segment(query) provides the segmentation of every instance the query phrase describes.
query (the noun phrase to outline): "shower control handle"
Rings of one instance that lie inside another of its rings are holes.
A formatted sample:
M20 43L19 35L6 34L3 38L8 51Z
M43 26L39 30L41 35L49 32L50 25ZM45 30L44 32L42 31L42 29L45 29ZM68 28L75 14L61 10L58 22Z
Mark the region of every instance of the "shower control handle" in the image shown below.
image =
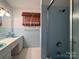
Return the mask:
M57 47L61 47L62 43L63 42L57 42L56 45Z

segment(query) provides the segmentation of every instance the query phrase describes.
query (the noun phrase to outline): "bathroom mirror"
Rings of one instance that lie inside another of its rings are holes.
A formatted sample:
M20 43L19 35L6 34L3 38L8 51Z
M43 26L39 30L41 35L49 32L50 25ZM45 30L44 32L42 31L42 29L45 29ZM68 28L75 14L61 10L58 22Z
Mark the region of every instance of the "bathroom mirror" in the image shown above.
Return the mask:
M9 16L3 15L5 16L0 16L0 39L7 37L11 31L11 16Z

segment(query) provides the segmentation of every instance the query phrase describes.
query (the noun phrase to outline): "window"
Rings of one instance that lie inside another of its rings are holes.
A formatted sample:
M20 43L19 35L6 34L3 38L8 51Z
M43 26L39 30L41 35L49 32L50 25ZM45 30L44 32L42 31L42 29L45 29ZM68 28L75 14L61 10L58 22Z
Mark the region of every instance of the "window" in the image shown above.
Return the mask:
M32 13L28 12L24 12L22 13L23 19L23 26L40 26L40 13Z

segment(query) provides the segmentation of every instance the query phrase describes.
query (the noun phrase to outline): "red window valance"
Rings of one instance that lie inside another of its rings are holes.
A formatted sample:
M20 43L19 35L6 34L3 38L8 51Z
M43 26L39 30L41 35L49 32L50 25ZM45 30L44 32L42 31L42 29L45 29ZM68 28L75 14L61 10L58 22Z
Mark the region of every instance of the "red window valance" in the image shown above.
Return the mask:
M22 13L23 19L23 26L40 26L40 13L34 13L28 12L24 12Z

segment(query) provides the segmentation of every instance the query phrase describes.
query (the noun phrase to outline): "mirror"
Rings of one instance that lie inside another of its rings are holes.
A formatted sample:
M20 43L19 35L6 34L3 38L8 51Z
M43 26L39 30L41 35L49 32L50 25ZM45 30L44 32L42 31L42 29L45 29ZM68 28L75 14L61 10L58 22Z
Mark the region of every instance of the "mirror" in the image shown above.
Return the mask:
M0 16L0 39L7 37L11 31L11 16L9 16L3 15L5 16Z

